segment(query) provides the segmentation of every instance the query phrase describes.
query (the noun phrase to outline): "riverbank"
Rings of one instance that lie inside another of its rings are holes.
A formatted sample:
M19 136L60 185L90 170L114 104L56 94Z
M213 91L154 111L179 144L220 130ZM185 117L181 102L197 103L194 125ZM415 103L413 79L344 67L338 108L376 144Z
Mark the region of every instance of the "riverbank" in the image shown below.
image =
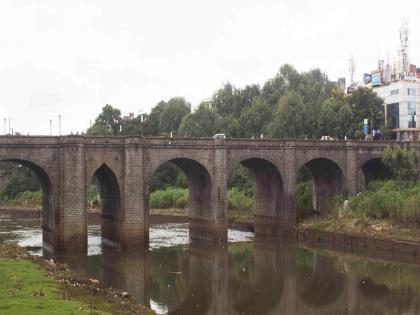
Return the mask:
M420 264L420 225L413 223L398 223L387 220L377 220L362 218L351 218L321 217L309 219L297 225L294 233L297 242L302 245L324 248L346 252L353 253L360 255L401 261L412 263Z
M420 224L416 223L401 223L383 219L378 219L351 217L347 217L339 218L335 216L325 217L317 217L308 219L298 225L298 227L302 229L311 230L341 234L343 233L360 237L367 237L388 240L411 242L420 244Z
M104 287L96 280L83 277L68 269L66 265L49 261L39 257L32 256L23 248L13 243L0 243L0 313L4 312L8 314L123 314L156 314L144 306L134 303L126 292Z

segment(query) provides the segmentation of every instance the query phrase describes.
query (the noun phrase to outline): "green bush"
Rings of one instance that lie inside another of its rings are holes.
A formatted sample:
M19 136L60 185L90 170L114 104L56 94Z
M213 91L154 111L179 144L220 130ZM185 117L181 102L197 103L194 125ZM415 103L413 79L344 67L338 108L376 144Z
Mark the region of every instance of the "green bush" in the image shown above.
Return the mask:
M150 208L159 209L178 208L182 209L188 207L189 193L188 189L178 188L174 188L170 187L163 190L158 190L151 193L149 199L149 204ZM248 196L245 192L241 191L237 188L233 188L228 190L228 208L232 210L245 211L251 211L253 207L254 199Z
M296 189L296 209L297 217L298 221L313 214L314 213L313 208L313 179L308 180L303 182L298 182Z
M244 192L239 190L239 189L235 187L230 189L229 189L227 194L228 200L228 208L232 210L245 211L251 211L253 207L254 201L255 200L251 197L247 196Z
M17 195L15 199L21 201L26 201L37 202L41 203L42 199L42 191L26 191L22 192L19 192Z
M42 191L40 190L38 191L25 191L19 192L12 198L5 197L4 196L0 203L3 203L7 205L22 206L40 206L42 203Z
M236 188L241 191L245 193L248 197L252 197L254 194L254 181L249 171L245 167L241 165L237 165L237 166L233 168L229 177L228 185L228 189L231 189Z
M365 216L369 218L380 219L390 219L399 222L413 222L420 223L420 184L411 182L390 180L388 181L378 181L370 183L366 191L350 198L349 201L349 214L359 216Z
M149 206L155 209L178 208L186 208L188 204L189 193L188 189L178 188L174 188L170 187L163 190L159 190L155 191L150 194L149 202Z

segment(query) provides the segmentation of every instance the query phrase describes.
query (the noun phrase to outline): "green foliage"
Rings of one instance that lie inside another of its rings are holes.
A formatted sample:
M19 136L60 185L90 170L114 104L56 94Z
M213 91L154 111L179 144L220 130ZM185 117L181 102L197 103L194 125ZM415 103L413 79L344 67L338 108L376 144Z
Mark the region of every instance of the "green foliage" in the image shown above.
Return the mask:
M147 136L156 136L160 134L160 116L163 111L166 104L164 101L160 101L155 107L153 107L149 115L147 115L143 123L142 130L143 128L143 134Z
M120 126L122 121L121 116L121 112L118 108L114 108L108 104L102 109L102 111L95 120L95 123L87 130L87 134L94 135L117 135L120 130Z
M235 88L231 83L227 83L213 95L212 104L215 109L219 115L225 117L230 116L235 117L239 117L243 109L248 107L251 105L253 98L259 96L260 92L259 87L256 85L247 86L243 89L239 89Z
M404 181L398 181L391 180L387 181L378 181L370 183L366 191L350 198L349 201L349 215L364 216L377 219L390 219L399 222L413 222L420 223L420 211L419 207L420 201L420 184L416 184Z
M228 185L228 189L237 188L247 196L252 197L254 194L254 181L251 175L247 169L243 166L241 165L237 165L237 166L233 168L229 177Z
M168 209L173 208L184 209L188 207L188 203L189 193L188 189L178 188L174 188L170 187L163 190L158 190L151 193L149 199L149 204L150 208L155 209ZM237 188L233 188L228 190L228 208L232 210L243 211L251 211L253 206L254 200L252 197L248 196Z
M341 90L335 89L332 93L331 97L327 98L321 105L321 110L319 118L319 126L321 131L321 135L328 135L337 138L342 139L346 136L350 135L350 127L352 123L352 109L350 105L346 102L346 95Z
M280 99L277 109L275 113L272 121L268 127L268 131L270 136L278 138L299 138L304 137L305 130L304 126L305 122L303 98L295 91L290 91Z
M313 176L312 173L308 167L304 166L299 170L297 177L297 182L299 183L304 182L311 181L313 180Z
M15 198L19 195L17 194L27 191L31 192L40 191L41 187L38 180L33 172L27 167L14 163L1 163L0 177L2 185L0 187L0 200L10 200Z
M184 137L210 137L217 133L217 127L219 124L219 118L214 108L207 103L202 103L196 110L195 112L187 114L182 120L178 131L178 135Z
M151 193L149 199L149 206L152 208L157 209L180 208L186 208L188 205L188 197L189 193L188 189L177 188L173 188L169 187L164 190L158 190Z
M191 112L191 106L184 98L180 97L174 97L169 100L163 107L162 111L159 116L159 133L165 133L169 134L171 132L176 132L178 129L184 116L185 116Z
M140 116L129 119L122 119L120 111L109 105L105 106L92 127L86 133L96 135L121 135L167 136L172 132L175 136L186 137L210 137L217 133L224 133L227 137L248 138L263 136L279 138L304 138L319 139L323 134L338 138L360 139L364 137L362 130L363 119L368 118L370 127L378 129L383 127L382 101L371 89L358 88L349 97L334 87L325 74L318 69L300 73L290 65L282 65L275 77L266 81L261 90L258 85L249 85L240 89L229 83L225 84L215 92L210 100L202 103L191 114L191 106L183 97L175 97L158 103L145 118L142 123Z
M414 181L418 180L419 176L419 157L416 151L410 150L405 146L401 146L396 144L391 147L387 146L384 150L382 160L385 165L394 179L406 181L412 180Z
M0 258L0 313L7 314L92 314L89 304L92 298L90 296L86 302L71 300L64 298L64 293L57 282L48 277L48 273L30 261L21 259L20 260L5 258ZM94 311L99 314L109 314L113 312L113 306L105 302L101 302L104 304ZM95 307L100 306L96 304Z
M313 179L301 182L298 182L296 188L296 207L297 219L300 220L306 217L310 216L314 214L313 205Z
M238 189L238 188L234 187L234 188L228 190L227 196L228 198L228 209L236 210L241 211L251 211L253 207L254 202L253 198L248 196L243 192Z
M352 121L350 133L351 138L362 139L364 136L362 132L362 127L363 121L366 117L369 122L369 127L372 127L374 129L378 129L382 127L384 123L383 100L379 97L369 88L359 87L352 93L348 99L348 103L349 103L352 109Z
M250 107L246 107L241 113L238 123L239 123L240 135L243 137L251 138L254 137L258 138L261 134L265 134L266 125L268 121L270 121L272 113L272 110L268 104L260 97L257 97L253 99Z
M169 187L180 187L185 188L188 186L186 177L183 172L179 167L174 164L169 162L162 165L157 169L151 179L150 184L150 192L155 192L153 191L165 189Z

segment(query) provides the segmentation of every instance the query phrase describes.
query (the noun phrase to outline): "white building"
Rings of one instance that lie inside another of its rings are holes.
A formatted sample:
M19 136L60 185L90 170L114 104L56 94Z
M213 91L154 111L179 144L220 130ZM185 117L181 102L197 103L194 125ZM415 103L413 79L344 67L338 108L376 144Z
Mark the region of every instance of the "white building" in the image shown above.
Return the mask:
M373 91L380 97L384 99L385 126L389 129L391 139L404 140L415 140L420 139L420 124L417 124L418 117L418 113L420 113L420 81L414 75L403 80L400 80L372 87Z
M417 125L417 115L420 111L420 69L415 65L411 64L408 55L408 27L405 21L400 30L400 39L401 47L398 53L398 59L392 66L389 62L385 65L384 60L379 60L378 69L373 71L369 74L365 74L363 79L365 86L370 86L377 95L384 99L384 103L385 125L389 131L391 139L402 140L415 140L420 139L420 119Z

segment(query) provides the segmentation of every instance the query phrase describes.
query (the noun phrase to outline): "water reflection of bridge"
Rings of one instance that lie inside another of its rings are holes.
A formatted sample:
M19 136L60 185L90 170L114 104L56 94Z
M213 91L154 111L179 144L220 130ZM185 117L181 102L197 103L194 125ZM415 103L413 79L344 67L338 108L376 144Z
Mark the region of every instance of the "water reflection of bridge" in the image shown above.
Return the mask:
M230 253L226 247L205 247L193 244L188 251L174 251L142 252L135 254L105 250L102 255L90 258L85 262L92 273L108 286L119 287L129 292L140 303L148 305L151 299L167 306L170 314L242 314L360 314L383 314L387 299L391 297L390 291L385 285L376 284L368 277L363 276L352 263L343 258L331 257L317 252L298 249L294 246L257 239L255 243L237 244L238 248L233 250L240 253ZM240 246L252 246L242 250Z

